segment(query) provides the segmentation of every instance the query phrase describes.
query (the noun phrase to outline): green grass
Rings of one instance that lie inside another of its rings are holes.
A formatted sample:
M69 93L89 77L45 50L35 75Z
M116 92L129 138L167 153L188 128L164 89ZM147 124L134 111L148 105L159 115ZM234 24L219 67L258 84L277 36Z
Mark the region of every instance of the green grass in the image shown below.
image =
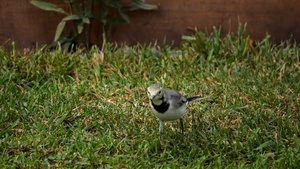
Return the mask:
M296 43L286 42L279 44L271 43L268 36L260 42L253 42L240 26L239 32L220 39L220 30L215 29L212 35L206 36L202 33L196 33L195 40L186 41L176 50L166 45L158 46L154 45L150 46L116 47L109 43L105 43L102 50L95 47L87 52L64 53L59 49L51 53L43 48L29 51L25 50L18 52L14 50L10 51L0 48L0 167L33 168L59 167L67 168L188 168L296 168L300 163L300 125L299 121L300 85L300 68L299 55L300 49ZM181 146L179 121L167 123L163 137L163 151L157 151L158 137L158 120L150 110L146 89L151 83L160 83L166 88L178 90L186 96L200 95L205 96L211 95L208 99L191 103L185 116L185 146Z

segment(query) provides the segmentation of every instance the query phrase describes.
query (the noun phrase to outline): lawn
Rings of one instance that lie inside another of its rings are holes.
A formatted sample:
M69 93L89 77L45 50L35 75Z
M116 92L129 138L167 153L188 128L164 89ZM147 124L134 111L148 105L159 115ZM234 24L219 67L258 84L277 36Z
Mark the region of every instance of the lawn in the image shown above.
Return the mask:
M32 50L24 49L16 52L14 43L11 50L7 50L0 46L0 168L48 168L202 168L296 168L300 163L300 106L300 77L299 44L291 40L277 44L273 43L268 35L260 42L253 41L245 32L244 28L240 27L237 33L220 37L221 30L215 29L209 37L198 31L194 37L183 37L187 40L179 47L172 47L164 44L160 46L154 45L119 46L106 42L101 48L94 47L88 51L64 52L59 48L54 51L48 50L46 46ZM159 83L165 88L177 90L187 97L198 95L208 98L190 103L184 117L185 123L185 144L181 143L180 120L165 124L162 140L163 151L157 151L159 122L151 112L147 95L147 87L154 83Z

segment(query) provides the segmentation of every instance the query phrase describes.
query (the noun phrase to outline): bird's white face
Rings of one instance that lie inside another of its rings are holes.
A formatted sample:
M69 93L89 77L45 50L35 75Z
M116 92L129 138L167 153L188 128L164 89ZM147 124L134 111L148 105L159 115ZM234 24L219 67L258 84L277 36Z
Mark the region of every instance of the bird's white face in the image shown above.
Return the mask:
M164 92L162 91L162 87L160 85L156 84L152 84L149 88L148 86L148 95L150 99L155 105L159 105L161 104L163 100L162 99L164 96Z

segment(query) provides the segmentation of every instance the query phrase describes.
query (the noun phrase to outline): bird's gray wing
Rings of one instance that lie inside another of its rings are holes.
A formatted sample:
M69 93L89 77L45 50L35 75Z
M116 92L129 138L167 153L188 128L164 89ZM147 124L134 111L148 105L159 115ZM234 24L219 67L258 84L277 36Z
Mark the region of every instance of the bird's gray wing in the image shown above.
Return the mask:
M165 89L167 94L168 94L168 96L174 107L176 108L180 107L184 104L186 104L187 100L185 97L178 92L173 90L169 90Z

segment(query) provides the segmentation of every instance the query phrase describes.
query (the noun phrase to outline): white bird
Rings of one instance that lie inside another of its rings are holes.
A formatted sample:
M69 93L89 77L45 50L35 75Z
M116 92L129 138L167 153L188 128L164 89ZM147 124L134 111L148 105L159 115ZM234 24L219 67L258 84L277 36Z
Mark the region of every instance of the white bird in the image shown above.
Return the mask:
M164 89L158 84L153 84L148 87L148 94L150 101L150 105L154 114L158 117L160 123L159 130L160 135L158 149L161 149L161 139L163 131L163 126L165 122L180 119L181 126L182 132L182 141L183 139L184 133L183 122L184 124L183 117L188 103L195 100L201 99L203 97L198 96L187 98L186 98L178 92L173 90Z

